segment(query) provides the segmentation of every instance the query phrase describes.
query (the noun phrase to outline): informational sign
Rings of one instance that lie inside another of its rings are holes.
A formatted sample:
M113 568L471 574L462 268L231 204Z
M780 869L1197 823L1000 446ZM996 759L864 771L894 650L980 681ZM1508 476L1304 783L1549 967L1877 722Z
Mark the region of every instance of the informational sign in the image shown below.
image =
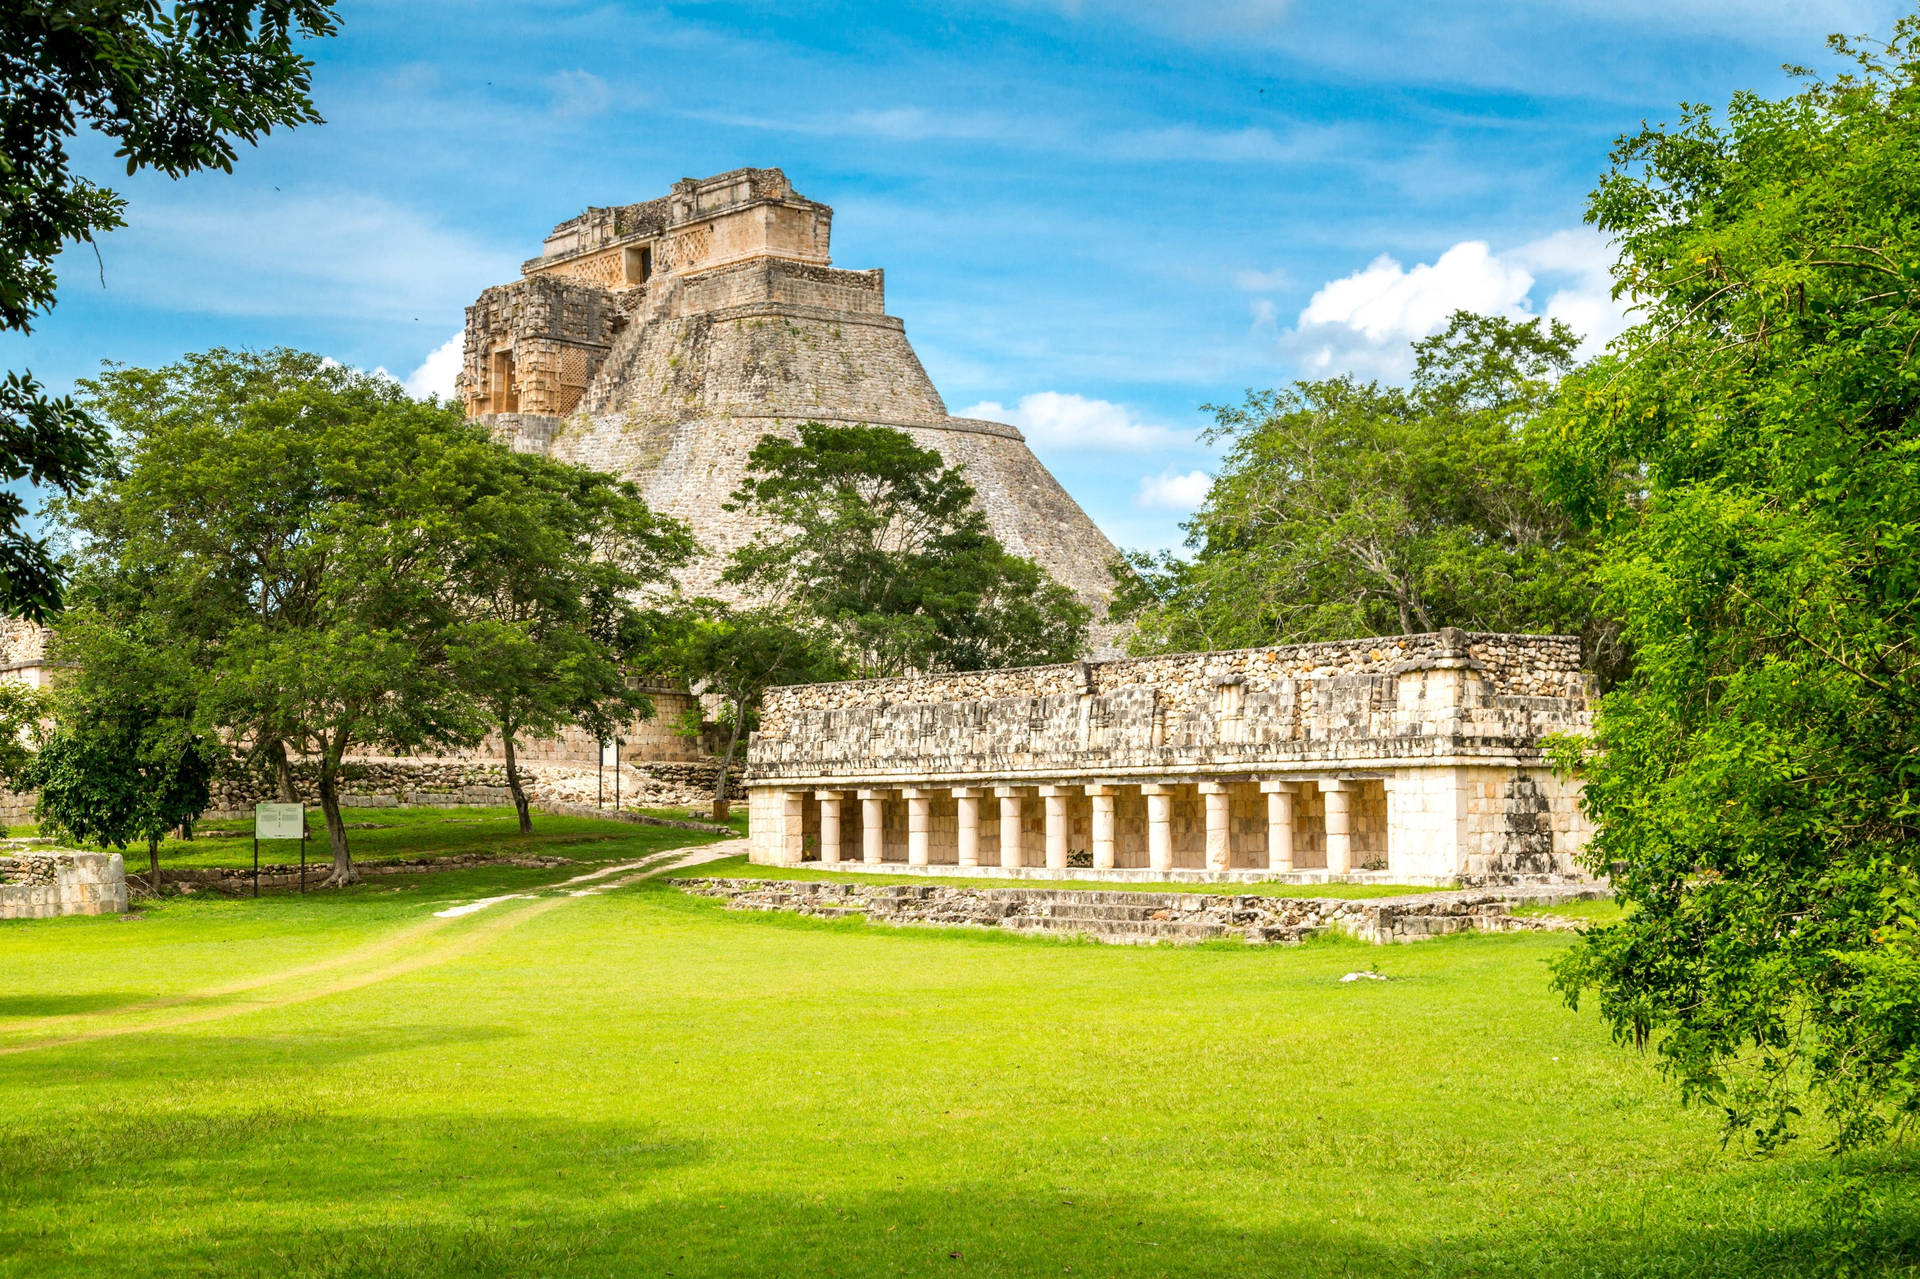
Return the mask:
M305 829L303 804L259 803L256 807L255 839L286 839L299 840L303 838Z

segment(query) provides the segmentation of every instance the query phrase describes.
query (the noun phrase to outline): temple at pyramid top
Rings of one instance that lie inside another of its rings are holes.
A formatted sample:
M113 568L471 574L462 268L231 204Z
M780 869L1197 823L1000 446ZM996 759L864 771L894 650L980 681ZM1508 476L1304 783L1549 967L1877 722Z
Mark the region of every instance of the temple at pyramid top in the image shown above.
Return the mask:
M997 538L1071 587L1104 619L1113 547L1007 424L952 417L908 342L902 320L886 314L883 271L835 269L829 255L832 209L798 194L781 170L768 167L676 182L668 195L641 203L595 207L556 226L516 281L485 290L467 313L460 391L469 415L485 421L507 443L633 479L655 509L688 520L708 553L683 576L687 589L726 597L733 592L717 580L727 554L753 534L754 520L722 505L741 479L747 454L764 433L791 433L805 420L893 426L965 469ZM1110 641L1112 629L1096 625L1096 649Z

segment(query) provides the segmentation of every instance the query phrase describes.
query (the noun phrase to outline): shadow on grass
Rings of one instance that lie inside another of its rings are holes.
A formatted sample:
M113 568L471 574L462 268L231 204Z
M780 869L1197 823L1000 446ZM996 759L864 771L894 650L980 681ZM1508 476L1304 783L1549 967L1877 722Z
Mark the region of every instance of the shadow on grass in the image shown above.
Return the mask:
M143 991L96 991L83 993L49 993L29 995L0 995L0 1030L5 1030L4 1019L69 1015L106 1010L154 998L152 993Z
M876 1189L861 1180L894 1179L884 1165L835 1170L828 1180L797 1187L774 1159L716 1167L707 1146L648 1126L578 1123L521 1115L371 1120L285 1111L103 1122L69 1140L93 1148L86 1160L16 1166L0 1231L0 1272L191 1274L276 1274L344 1279L359 1276L674 1276L918 1274L1154 1276L1619 1276L1698 1279L1911 1273L1920 1259L1920 1217L1911 1158L1884 1164L1747 1165L1701 1172L1725 1188L1729 1207L1647 1221L1639 1203L1600 1203L1570 1221L1527 1210L1522 1194L1467 1223L1324 1217L1325 1203L1195 1204L1071 1174L956 1168L937 1185ZM142 1193L165 1198L167 1233L110 1225L116 1192L121 1204ZM99 1220L89 1231L62 1229L61 1213ZM110 1163L112 1191L98 1175Z
M447 1027L373 1026L349 1031L260 1033L219 1035L196 1031L175 1034L162 1027L117 1037L112 1050L115 1070L122 1080L190 1081L203 1074L203 1063L216 1062L223 1073L250 1072L265 1083L265 1096L281 1088L295 1090L313 1080L316 1069L332 1069L365 1059L420 1049L503 1042L521 1037L522 1031L500 1026ZM53 1090L92 1082L76 1073L66 1045L55 1041L41 1050L0 1056L0 1089ZM192 1095L190 1082L183 1091L175 1084L160 1100L171 1106ZM0 1133L0 1170L7 1168L6 1142L13 1139ZM116 1104L130 1100L134 1092L115 1090ZM77 1045L80 1052L97 1051L97 1045Z

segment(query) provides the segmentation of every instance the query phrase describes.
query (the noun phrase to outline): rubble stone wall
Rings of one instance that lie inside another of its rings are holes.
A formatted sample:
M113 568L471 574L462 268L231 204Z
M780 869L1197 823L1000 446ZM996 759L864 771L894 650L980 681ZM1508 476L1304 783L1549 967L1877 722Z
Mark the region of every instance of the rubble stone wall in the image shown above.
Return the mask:
M420 806L497 806L512 802L503 763L433 759L348 760L343 766L342 806L369 808ZM624 807L668 807L710 804L718 766L711 760L625 764L619 770L618 798ZM612 804L616 797L615 769L569 764L530 763L522 767L523 785L533 803ZM277 799L269 779L234 775L217 781L207 818L250 816L255 804ZM316 809L319 802L315 774L309 765L295 764L295 790L300 801Z
M1587 886L1563 886L1542 890L1450 891L1356 900L1324 898L1026 888L974 888L940 885L871 885L841 882L791 882L745 879L689 879L678 885L688 894L725 899L730 909L794 912L828 918L864 917L868 922L892 925L941 925L1086 935L1112 942L1193 941L1232 937L1255 943L1296 943L1316 934L1336 931L1373 944L1412 942L1465 931L1514 931L1567 928L1573 921L1513 916L1514 908L1606 896L1606 890Z

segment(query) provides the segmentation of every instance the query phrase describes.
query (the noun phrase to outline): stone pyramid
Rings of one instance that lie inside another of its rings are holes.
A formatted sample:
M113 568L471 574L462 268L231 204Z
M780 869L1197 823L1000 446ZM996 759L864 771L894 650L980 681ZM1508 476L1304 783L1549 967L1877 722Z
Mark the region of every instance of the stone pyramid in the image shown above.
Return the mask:
M964 468L995 535L1013 552L1032 557L1094 609L1096 650L1109 645L1113 628L1102 624L1112 585L1107 566L1115 548L1007 424L951 417L909 343L900 320L885 313L883 271L835 269L829 260L830 207L799 196L779 169L741 169L703 180L683 179L664 198L588 211L557 226L517 281L487 289L467 312L461 392L468 412L517 447L636 480L653 508L687 520L709 554L682 577L690 592L728 596L717 580L729 553L753 535L754 522L721 506L740 481L748 453L766 432L792 433L804 420L894 426Z

